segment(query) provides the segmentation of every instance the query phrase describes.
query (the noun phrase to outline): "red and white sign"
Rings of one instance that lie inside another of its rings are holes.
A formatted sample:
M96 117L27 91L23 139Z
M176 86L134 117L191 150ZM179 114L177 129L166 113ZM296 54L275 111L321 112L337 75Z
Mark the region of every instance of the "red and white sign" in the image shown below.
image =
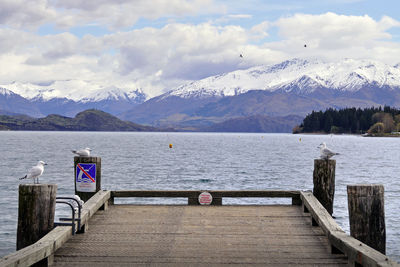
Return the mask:
M208 192L204 192L199 195L198 200L201 206L202 205L210 205L212 202L212 195Z

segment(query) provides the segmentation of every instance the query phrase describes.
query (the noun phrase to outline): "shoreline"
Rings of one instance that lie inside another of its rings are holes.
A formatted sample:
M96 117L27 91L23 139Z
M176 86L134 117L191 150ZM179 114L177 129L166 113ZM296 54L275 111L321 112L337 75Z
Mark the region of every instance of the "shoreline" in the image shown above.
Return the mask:
M370 137L400 137L400 133L398 134L370 134L366 133L362 134L346 133L341 133L337 134L331 133L314 132L312 132L314 133L291 133L294 134L311 135L349 135L353 136Z

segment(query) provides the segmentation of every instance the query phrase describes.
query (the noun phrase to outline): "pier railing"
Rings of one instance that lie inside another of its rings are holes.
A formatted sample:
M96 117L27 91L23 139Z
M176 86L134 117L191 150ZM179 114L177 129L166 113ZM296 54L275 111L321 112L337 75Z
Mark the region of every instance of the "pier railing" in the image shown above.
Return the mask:
M316 226L320 226L329 240L333 254L344 253L348 258L350 266L400 266L400 265L383 254L345 233L328 212L314 196L312 192L300 192L303 205L304 212L310 213L312 220L312 224Z
M72 237L72 226L57 226L51 231L37 242L4 257L0 261L0 266L29 266L45 259L49 265L52 261L52 257L57 249L59 248ZM81 223L84 228L87 228L90 218L102 207L107 204L111 195L111 191L99 191L82 206ZM78 229L77 224L75 229Z
M214 205L222 205L222 198L249 198L253 197L262 198L292 198L292 205L302 205L305 213L309 213L313 224L321 227L328 239L332 248L332 253L344 253L348 258L350 266L400 266L400 265L383 254L375 250L345 233L327 211L313 195L311 192L293 191L265 190L267 191L208 191L213 197ZM46 260L50 265L52 257L56 250L62 246L72 235L72 226L59 226L54 229L44 237L34 244L13 253L5 257L0 260L0 266L28 266L41 261ZM82 225L86 230L90 218L101 208L114 203L114 198L124 198L135 197L188 198L188 205L197 205L199 195L204 191L126 191L99 191L83 205L82 214Z
M258 190L236 191L219 191L211 190L206 192L211 193L212 199L211 205L222 205L222 199L225 198L292 198L292 205L301 205L300 195L300 191L293 191L271 190ZM198 196L205 191L185 190L187 191L153 191L131 190L126 190L124 191L111 191L111 197L110 201L112 204L115 198L131 198L135 197L146 198L188 198L188 205L199 205Z

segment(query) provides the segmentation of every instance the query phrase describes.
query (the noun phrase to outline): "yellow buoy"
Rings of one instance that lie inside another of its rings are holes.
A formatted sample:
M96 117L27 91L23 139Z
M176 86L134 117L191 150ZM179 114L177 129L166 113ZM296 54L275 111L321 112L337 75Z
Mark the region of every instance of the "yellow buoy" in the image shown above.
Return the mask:
M174 146L171 144L169 144L169 148L172 148Z

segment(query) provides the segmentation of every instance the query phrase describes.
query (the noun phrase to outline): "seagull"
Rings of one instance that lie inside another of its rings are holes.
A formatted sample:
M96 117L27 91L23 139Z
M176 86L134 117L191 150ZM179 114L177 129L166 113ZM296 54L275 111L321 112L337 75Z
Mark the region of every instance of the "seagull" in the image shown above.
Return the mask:
M89 148L84 148L86 149L76 150L72 150L72 153L76 154L80 156L86 157L90 156L90 153L91 149Z
M319 156L323 159L329 159L333 156L335 155L339 155L340 154L332 151L328 148L327 147L325 142L323 142L317 147L320 148L321 155Z
M83 199L82 201L81 199L78 195L74 195L74 199L76 199L82 206L84 203Z
M81 199L78 195L74 195L74 199L76 199L79 203L81 206L82 207L84 203L83 199L82 201ZM77 213L78 209L78 205L74 200L72 203L73 207L74 205L74 209Z
M37 179L37 184L39 184L39 178L43 173L44 169L44 165L48 165L45 162L41 161L39 161L36 166L33 166L24 177L19 178L19 180L26 179L33 179L33 180L36 185L36 180L34 179Z

